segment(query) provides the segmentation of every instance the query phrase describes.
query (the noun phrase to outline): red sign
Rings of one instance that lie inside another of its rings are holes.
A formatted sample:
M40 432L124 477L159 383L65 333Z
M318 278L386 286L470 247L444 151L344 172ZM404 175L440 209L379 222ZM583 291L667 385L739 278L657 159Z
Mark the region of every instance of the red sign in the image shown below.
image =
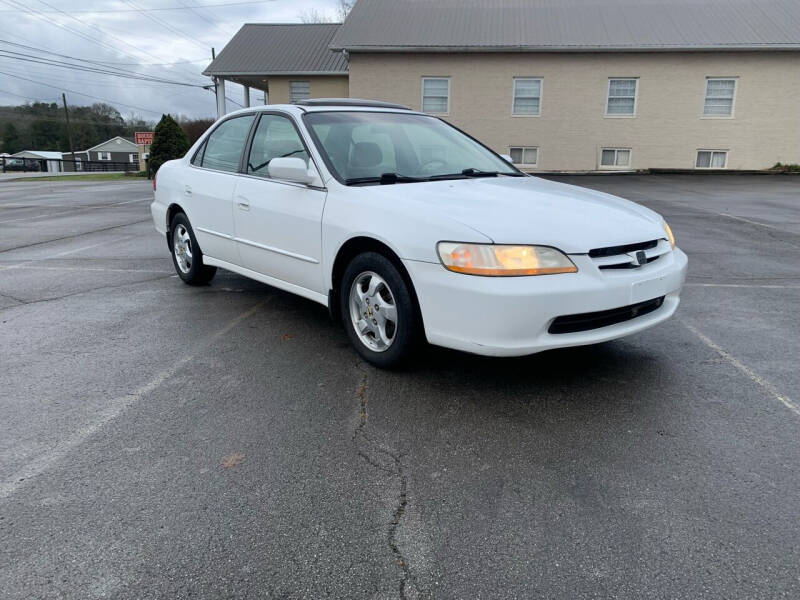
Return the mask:
M135 132L134 137L135 135L135 143L138 145L151 145L153 141L154 132Z

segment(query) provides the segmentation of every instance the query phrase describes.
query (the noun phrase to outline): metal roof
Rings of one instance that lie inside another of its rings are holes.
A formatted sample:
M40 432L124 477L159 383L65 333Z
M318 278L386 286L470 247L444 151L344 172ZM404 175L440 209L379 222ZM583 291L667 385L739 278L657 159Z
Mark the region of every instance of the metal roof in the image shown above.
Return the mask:
M347 74L347 60L341 52L333 52L328 47L340 24L245 24L203 72L204 75L324 75Z
M51 160L62 160L62 152L50 151L25 150L13 154L10 156L25 158L35 158Z
M588 51L731 50L800 50L800 1L796 0L359 0L331 42L331 49L354 51Z

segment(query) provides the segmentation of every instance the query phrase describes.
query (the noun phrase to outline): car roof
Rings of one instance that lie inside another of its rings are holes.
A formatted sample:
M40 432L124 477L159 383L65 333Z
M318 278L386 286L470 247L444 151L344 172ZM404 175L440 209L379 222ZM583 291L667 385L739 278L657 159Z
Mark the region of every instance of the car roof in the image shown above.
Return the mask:
M306 105L294 104L269 104L240 109L226 114L228 116L239 113L272 111L277 110L293 114L299 116L305 113L339 111L400 113L405 114L425 114L401 106L387 103L383 106L378 101L371 105L368 100L363 103L349 103L346 99L339 103L321 99L313 104Z

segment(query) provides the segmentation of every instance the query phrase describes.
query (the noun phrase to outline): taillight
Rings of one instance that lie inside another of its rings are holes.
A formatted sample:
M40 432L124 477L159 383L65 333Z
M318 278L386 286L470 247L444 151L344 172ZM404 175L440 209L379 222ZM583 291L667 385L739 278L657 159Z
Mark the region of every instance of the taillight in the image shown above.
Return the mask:
M153 178L153 191L155 192L157 187L157 171Z

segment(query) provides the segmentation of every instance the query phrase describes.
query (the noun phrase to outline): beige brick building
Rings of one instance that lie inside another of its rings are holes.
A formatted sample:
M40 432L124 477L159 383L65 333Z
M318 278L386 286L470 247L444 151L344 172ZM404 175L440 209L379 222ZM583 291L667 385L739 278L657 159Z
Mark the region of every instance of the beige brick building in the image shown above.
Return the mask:
M308 80L309 97L354 97L387 100L438 115L474 136L528 171L599 171L661 169L766 169L777 163L800 163L800 4L795 0L766 0L758 5L740 0L641 0L637 2L626 0L563 0L556 4L542 0L359 0L344 24L334 32L327 47L347 58L348 74ZM270 103L293 101L289 89L293 76L270 79Z

